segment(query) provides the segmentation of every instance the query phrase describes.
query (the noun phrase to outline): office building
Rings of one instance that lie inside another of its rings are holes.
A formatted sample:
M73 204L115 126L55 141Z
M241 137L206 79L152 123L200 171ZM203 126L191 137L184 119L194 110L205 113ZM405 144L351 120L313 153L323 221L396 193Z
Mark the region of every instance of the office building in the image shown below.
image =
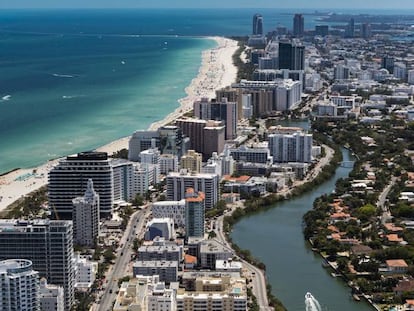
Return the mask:
M0 261L0 310L5 311L35 311L39 310L39 273L33 270L31 261L22 259L12 259Z
M203 98L199 101L194 102L194 117L205 120L210 120L223 121L226 127L225 138L227 140L234 139L237 135L237 102L229 102L225 97L220 99L220 101L209 101L208 98Z
M255 14L253 17L252 34L255 35L263 35L263 16L260 14Z
M139 275L147 276L151 276L158 275L161 282L171 283L172 282L177 282L178 278L178 261L138 261L133 264L133 276L141 276Z
M202 160L202 154L198 153L193 150L189 150L185 155L181 157L180 162L180 167L181 169L185 169L189 172L194 173L199 173L201 172Z
M101 152L83 152L76 155L68 156L59 162L49 173L49 179L48 192L49 204L53 213L53 218L58 219L72 219L72 212L73 208L72 201L75 198L83 195L87 188L87 184L89 179L93 180L95 191L99 194L100 212L100 217L107 217L112 215L113 201L113 170L110 164L107 153Z
M196 192L191 188L186 189L185 203L186 201L185 212L185 229L187 238L192 237L204 237L205 230L204 228L205 212L205 208L204 204L205 200L205 196L203 192Z
M296 40L290 41L279 41L279 69L301 70L305 70L305 48L300 42Z
M40 279L39 298L40 310L45 311L64 311L64 292L62 287L50 284L47 284L47 280L44 278Z
M146 228L146 232L144 236L144 239L148 241L148 240L152 240L157 237L161 237L166 239L167 240L173 239L175 238L175 234L174 225L173 219L169 218L154 218L148 222Z
M293 20L293 35L296 37L300 37L304 35L304 16L301 14L295 14Z
M173 219L175 225L183 228L185 225L185 200L183 199L179 201L162 201L154 202L151 209L153 218L169 218Z
M83 197L78 197L73 199L73 220L74 242L76 245L85 246L92 248L95 244L99 235L99 195L95 191L93 187L93 183L92 179L88 179L87 189Z
M205 209L211 209L217 204L219 196L219 180L218 175L214 174L190 174L186 171L182 171L178 173L171 173L167 176L166 180L167 186L167 200L176 201L180 200L185 199L185 193L188 188L193 188L195 192L203 192L205 195Z
M307 134L298 132L293 134L270 134L268 137L270 153L273 157L273 161L276 163L291 162L301 162L310 163L312 160L312 134Z
M56 221L43 219L29 221L17 220L0 220L0 260L13 259L18 258L30 260L33 264L33 269L39 272L40 277L45 277L51 284L63 286L65 298L65 310L69 311L74 302L74 290L75 270L73 264L73 234L72 221Z

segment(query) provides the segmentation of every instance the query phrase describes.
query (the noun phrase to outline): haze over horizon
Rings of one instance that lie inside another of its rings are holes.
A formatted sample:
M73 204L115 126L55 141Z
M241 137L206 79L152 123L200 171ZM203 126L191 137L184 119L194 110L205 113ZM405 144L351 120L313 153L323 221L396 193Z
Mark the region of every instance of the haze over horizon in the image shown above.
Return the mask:
M64 0L60 1L52 0L3 0L0 4L0 9L47 8L234 8L272 8L295 9L364 9L370 8L399 10L404 9L414 9L414 1L410 0L396 0L392 1L386 0L370 0L362 1L358 0L338 1L331 1L327 4L326 0L293 0L286 3L281 3L278 1L262 0L258 0L254 2L245 0L229 0L225 1L219 0L211 0L207 3L199 3L192 0L158 0L150 2L142 0L120 0L115 2L112 0L91 0L87 1L81 0Z

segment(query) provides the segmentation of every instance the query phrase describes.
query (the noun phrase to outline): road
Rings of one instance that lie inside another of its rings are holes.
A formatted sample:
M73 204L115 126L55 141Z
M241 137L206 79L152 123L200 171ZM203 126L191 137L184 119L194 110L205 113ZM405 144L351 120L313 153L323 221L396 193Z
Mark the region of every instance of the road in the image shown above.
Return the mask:
M253 293L256 297L261 311L271 311L274 309L269 306L268 302L265 277L263 271L253 265L242 259L238 257L238 258L243 264L244 268L246 268L252 276L252 283L253 287L252 289ZM222 244L231 249L231 245L228 242L223 231L223 220L225 215L230 215L232 210L224 215L218 217L216 221L215 231L217 235L216 239L222 243Z
M392 219L391 213L389 210L388 206L386 206L385 202L389 192L394 185L397 179L395 176L393 176L390 183L385 187L381 193L378 198L377 204L377 208L380 208L382 211L381 222L383 225Z
M143 233L146 218L149 214L149 209L143 209L132 214L124 234L120 242L121 247L116 256L115 262L111 269L107 274L107 286L104 293L101 298L97 308L98 311L107 311L112 310L112 304L116 297L118 289L118 280L126 275L126 270L131 258L133 241L137 235L141 236Z

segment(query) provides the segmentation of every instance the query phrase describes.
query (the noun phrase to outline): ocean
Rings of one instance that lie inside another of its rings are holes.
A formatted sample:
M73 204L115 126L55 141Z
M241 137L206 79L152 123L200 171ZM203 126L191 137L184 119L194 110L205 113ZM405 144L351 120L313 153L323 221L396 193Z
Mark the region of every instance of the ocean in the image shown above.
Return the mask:
M36 166L50 159L81 151L90 150L114 140L131 134L138 129L146 129L151 123L162 119L179 105L177 100L185 96L185 88L197 74L201 61L202 50L214 47L214 41L205 39L208 35L241 36L251 33L251 20L254 13L262 13L264 17L264 27L266 32L280 24L290 28L295 10L257 9L223 10L140 10L0 10L0 174L15 168L24 168ZM316 16L305 17L305 28L311 28L317 23Z

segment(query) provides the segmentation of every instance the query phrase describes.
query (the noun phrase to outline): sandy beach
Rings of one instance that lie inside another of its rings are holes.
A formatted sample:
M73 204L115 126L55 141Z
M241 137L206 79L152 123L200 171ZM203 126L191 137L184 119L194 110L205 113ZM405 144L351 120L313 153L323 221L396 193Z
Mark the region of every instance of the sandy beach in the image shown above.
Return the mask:
M203 97L215 98L215 90L229 85L235 81L237 76L237 69L233 64L232 57L237 48L237 41L221 37L209 37L217 42L217 46L212 49L204 51L202 55L202 61L198 75L191 82L189 86L185 89L187 96L179 100L179 107L173 112L168 115L162 120L152 123L149 129L154 130L165 124L168 124L193 108L193 102ZM47 176L50 169L57 164L59 160L52 160L36 168L24 169L20 169L7 174L0 177L0 211L4 209L18 199L47 184ZM130 135L109 143L96 149L100 151L106 152L110 155L117 151L128 147L128 143Z

